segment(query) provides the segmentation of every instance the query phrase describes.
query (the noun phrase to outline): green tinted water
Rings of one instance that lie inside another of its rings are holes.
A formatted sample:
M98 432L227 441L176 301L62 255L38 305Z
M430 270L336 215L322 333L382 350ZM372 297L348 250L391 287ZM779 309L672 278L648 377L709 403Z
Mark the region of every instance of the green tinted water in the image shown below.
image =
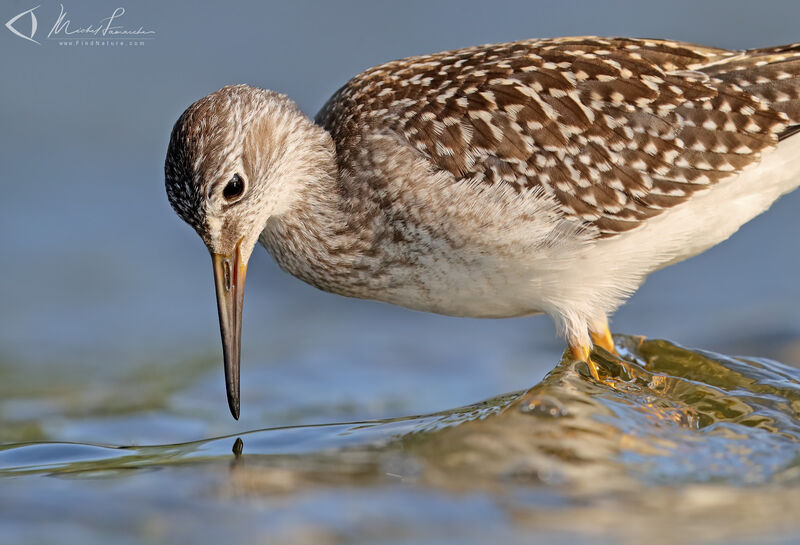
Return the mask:
M616 337L625 361L606 354L598 356L606 383L593 383L584 364L563 361L534 388L436 414L362 422L273 428L177 444L140 446L41 441L11 442L0 447L0 520L14 541L36 543L58 531L62 542L105 540L118 542L421 543L580 543L584 542L665 543L792 543L800 533L800 371L770 360L734 358L681 348L666 342ZM19 429L14 433L36 435L36 430Z

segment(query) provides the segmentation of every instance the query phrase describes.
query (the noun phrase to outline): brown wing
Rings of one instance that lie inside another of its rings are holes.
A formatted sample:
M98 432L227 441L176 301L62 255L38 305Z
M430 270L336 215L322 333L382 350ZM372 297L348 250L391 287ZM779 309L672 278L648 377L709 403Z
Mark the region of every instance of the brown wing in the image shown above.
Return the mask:
M601 236L611 236L629 229L758 160L761 152L774 146L790 122L800 123L800 53L795 46L741 53L667 41L585 37L496 44L394 61L365 71L337 91L316 119L332 133L343 164L358 160L349 153L358 147L358 139L368 131L394 131L435 165L459 178L509 184L518 189L540 187L562 205L563 213L595 226ZM790 98L781 102L777 93L784 93Z

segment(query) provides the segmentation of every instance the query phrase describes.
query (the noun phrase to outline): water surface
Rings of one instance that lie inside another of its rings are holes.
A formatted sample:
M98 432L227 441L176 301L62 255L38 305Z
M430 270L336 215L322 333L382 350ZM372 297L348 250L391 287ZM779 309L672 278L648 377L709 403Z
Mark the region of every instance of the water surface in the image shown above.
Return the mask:
M132 543L181 542L360 543L527 543L534 537L546 543L674 543L792 543L799 534L800 484L800 371L771 360L729 357L709 352L688 350L664 341L617 336L623 359L598 353L603 383L591 381L585 364L565 359L537 385L460 408L423 415L355 422L270 428L175 444L135 445L42 441L11 443L0 446L0 522L15 542L33 543L57 529L64 542L113 540ZM118 426L132 417L120 416Z

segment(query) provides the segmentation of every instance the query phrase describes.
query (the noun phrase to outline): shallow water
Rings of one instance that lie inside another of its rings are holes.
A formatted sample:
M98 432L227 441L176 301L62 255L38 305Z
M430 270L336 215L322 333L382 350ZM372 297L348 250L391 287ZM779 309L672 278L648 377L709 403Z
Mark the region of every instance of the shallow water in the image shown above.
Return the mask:
M534 387L460 408L425 415L356 422L271 428L182 443L140 446L48 441L7 443L0 448L0 523L13 542L34 543L57 534L61 542L172 543L250 542L303 543L527 543L533 540L548 543L673 543L793 543L800 530L800 371L777 362L688 350L664 341L616 336L622 359L599 353L603 383L592 382L585 364L564 360Z

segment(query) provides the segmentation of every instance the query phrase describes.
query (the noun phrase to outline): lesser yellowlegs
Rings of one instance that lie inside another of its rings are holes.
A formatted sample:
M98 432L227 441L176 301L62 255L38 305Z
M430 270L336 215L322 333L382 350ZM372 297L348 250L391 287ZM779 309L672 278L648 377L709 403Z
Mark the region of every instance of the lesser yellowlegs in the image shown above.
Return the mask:
M800 137L790 138L800 121L800 44L737 52L662 40L580 37L488 45L398 60L365 70L338 90L312 122L285 95L245 85L228 86L190 105L174 126L165 163L166 187L171 206L200 234L213 256L229 405L238 419L241 308L247 262L257 241L267 248L284 270L319 288L348 296L375 299L416 309L457 316L512 317L544 312L551 316L576 358L586 361L597 378L590 356L593 343L614 350L606 319L654 270L697 254L721 241L800 183Z

